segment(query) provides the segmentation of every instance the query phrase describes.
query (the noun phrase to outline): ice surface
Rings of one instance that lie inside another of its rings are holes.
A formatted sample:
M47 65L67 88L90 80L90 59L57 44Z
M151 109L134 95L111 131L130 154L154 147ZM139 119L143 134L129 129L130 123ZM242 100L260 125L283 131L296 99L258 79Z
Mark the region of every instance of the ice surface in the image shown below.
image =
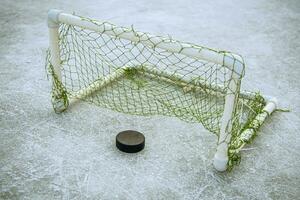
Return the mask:
M2 0L0 8L0 175L0 199L188 199L299 199L300 170L299 149L300 111L299 107L300 97L300 72L299 68L300 60L300 1L270 1L264 0L254 1L172 1L135 1L69 1L19 1ZM44 66L45 51L48 45L48 36L46 22L46 13L49 8L56 8L86 16L112 21L116 24L127 26L134 24L135 29L164 35L169 34L174 38L216 48L230 50L244 55L247 66L243 89L259 90L264 94L276 96L282 105L291 109L290 113L276 113L263 125L255 142L243 152L241 164L230 173L219 174L213 169L212 162L216 144L216 136L208 132L199 124L189 124L174 118L162 117L138 117L117 113L84 103L76 104L60 115L54 114L50 102L50 86L46 78ZM146 148L138 154L132 155L119 152L114 146L116 133L126 129L135 129L144 133L146 140Z

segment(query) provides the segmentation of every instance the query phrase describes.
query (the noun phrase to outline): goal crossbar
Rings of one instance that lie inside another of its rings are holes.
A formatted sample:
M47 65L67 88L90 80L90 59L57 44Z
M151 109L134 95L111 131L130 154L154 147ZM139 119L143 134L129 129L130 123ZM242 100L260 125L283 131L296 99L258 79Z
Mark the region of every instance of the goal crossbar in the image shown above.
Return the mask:
M124 27L114 25L108 22L102 22L98 20L93 20L88 18L72 15L73 14L64 13L59 10L51 10L49 14L48 23L49 24L63 23L91 30L99 33L121 38L134 42L138 42L150 47L160 48L174 53L179 53L196 59L200 59L220 64L225 66L232 70L240 76L242 76L244 71L244 65L241 56L231 53L222 51L218 51L209 48L196 45L190 43L182 42L169 38L151 35L152 34L136 31L132 27L131 29ZM99 24L104 24L100 27Z

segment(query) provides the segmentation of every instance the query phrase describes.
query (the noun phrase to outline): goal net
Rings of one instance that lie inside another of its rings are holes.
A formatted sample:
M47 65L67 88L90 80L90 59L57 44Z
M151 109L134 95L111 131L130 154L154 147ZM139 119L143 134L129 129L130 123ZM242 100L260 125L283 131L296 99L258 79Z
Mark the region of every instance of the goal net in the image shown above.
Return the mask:
M197 45L181 42L168 37L162 37L136 31L132 28L119 27L107 22L102 22L53 10L49 12L50 48L47 55L46 66L52 81L52 102L55 112L59 113L65 110L73 99L78 99L89 102L101 107L124 113L144 116L155 115L163 115L177 117L184 121L201 123L206 129L218 136L219 156L214 157L219 160L226 159L226 168L230 169L240 161L240 150L246 143L250 142L265 119L276 107L274 101L269 102L258 93L240 92L240 85L244 72L244 64L241 57L229 52L214 50ZM224 142L226 147L221 147Z

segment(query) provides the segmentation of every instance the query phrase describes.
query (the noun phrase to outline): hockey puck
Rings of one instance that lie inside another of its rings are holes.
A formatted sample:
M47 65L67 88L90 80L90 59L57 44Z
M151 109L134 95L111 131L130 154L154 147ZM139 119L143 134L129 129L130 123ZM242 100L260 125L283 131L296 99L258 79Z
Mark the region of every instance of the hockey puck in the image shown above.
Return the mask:
M139 132L131 130L127 130L119 133L116 137L116 147L121 151L128 153L136 153L144 149L145 143L145 138L143 134Z

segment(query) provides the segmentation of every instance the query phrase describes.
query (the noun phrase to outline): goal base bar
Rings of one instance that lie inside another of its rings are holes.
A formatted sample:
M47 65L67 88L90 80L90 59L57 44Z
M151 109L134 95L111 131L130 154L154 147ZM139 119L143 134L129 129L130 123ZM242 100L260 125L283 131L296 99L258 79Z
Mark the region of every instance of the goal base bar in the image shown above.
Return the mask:
M205 89L214 91L210 93L215 95L226 96L226 91L224 87L216 84L212 84L208 85L200 81L202 80L192 81L188 80L176 73L170 74L156 70L153 66L150 67L146 65L138 65L140 66L129 67L125 66L118 69L105 77L100 78L87 86L87 87L75 92L75 93L70 96L73 99L82 99L88 96L98 90L100 90L106 86L116 81L120 78L126 74L126 70L133 69L137 70L141 74L149 77L156 78L169 83L178 85L182 87L186 92L193 91L201 90ZM251 100L255 98L255 93L247 91L241 91L239 94L240 98L248 99ZM278 105L278 102L275 97L263 95L262 96L266 102L272 102Z

